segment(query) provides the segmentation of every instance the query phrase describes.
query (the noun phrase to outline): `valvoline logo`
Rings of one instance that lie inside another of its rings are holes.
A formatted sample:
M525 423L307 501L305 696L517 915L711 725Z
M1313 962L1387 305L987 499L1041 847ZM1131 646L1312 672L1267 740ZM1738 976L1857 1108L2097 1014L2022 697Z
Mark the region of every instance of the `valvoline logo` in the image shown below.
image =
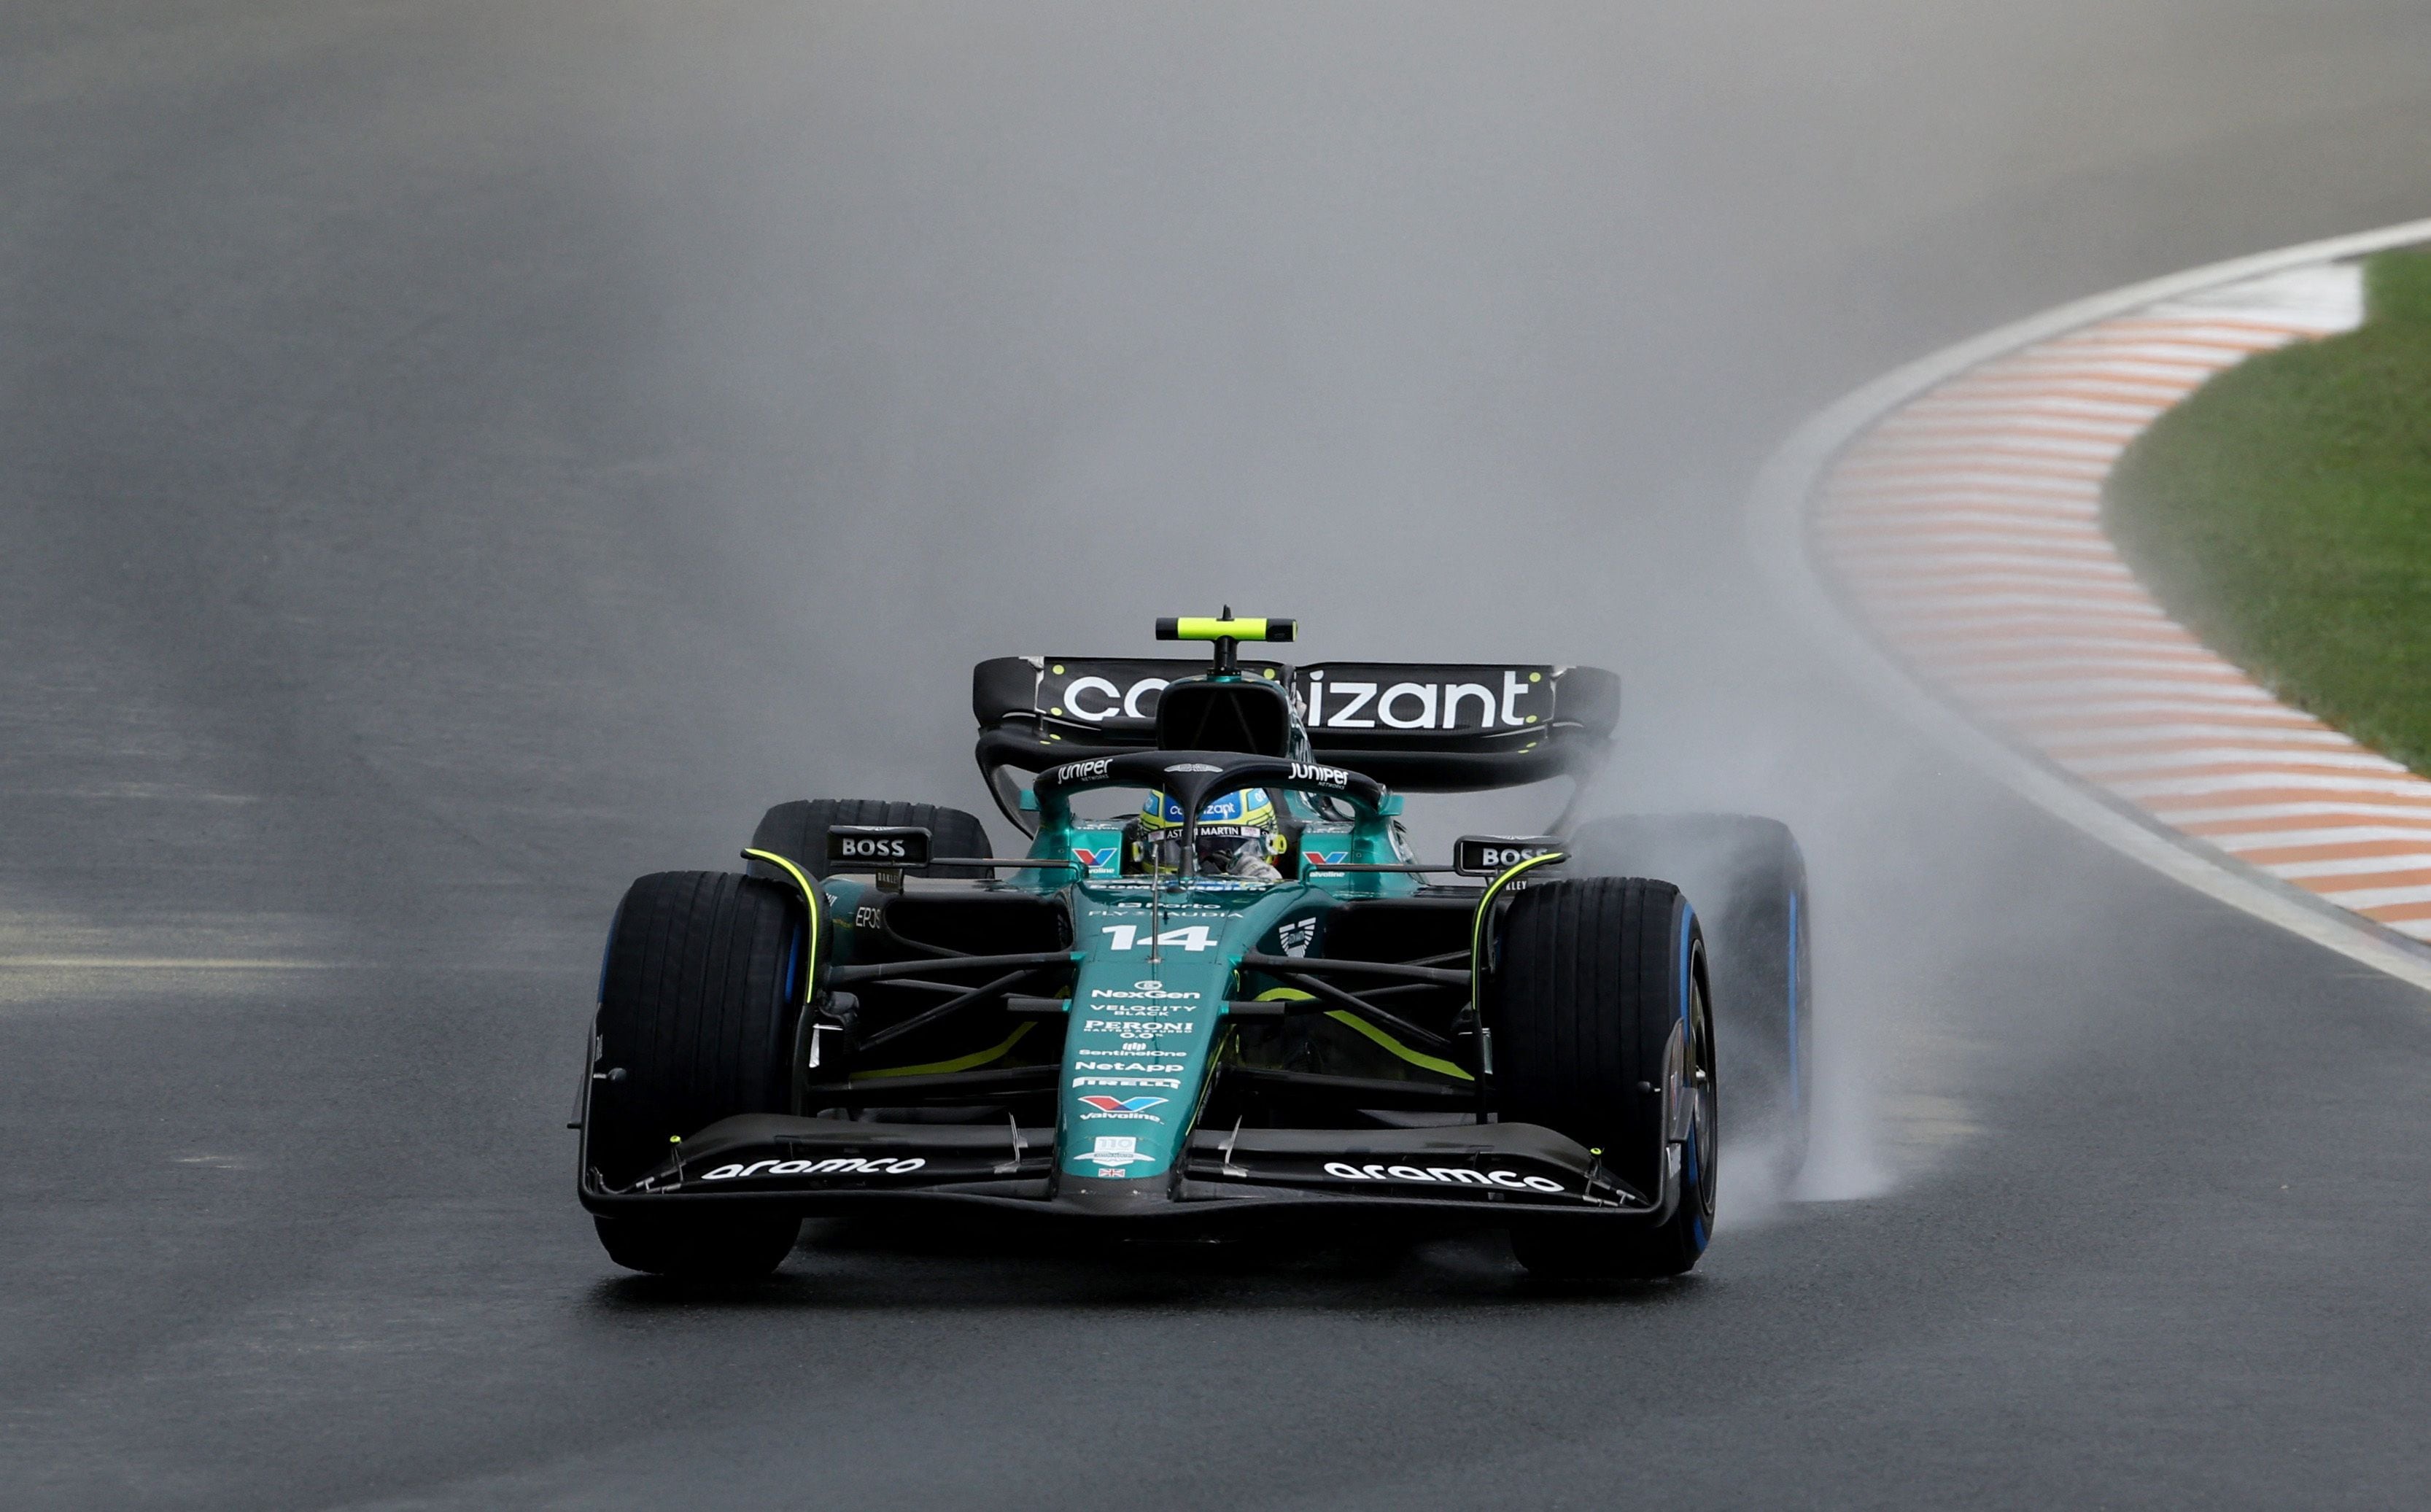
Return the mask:
M1162 1097L1139 1096L1119 1100L1106 1095L1092 1095L1080 1098L1080 1101L1102 1112L1111 1113L1118 1112L1138 1113L1170 1100Z
M1104 871L1115 863L1118 848L1112 847L1092 848L1075 846L1071 848L1074 859L1092 872Z

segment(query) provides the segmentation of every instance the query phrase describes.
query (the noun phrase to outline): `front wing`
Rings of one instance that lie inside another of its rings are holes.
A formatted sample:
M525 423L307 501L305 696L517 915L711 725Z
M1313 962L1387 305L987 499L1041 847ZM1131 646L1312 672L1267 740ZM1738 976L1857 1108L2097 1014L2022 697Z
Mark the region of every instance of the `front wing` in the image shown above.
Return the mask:
M723 1119L676 1146L667 1163L626 1188L610 1188L584 1159L579 1195L586 1209L606 1216L742 1206L826 1215L909 1205L972 1204L1036 1216L1204 1228L1260 1214L1316 1209L1388 1211L1484 1224L1586 1219L1656 1221L1668 1217L1678 1200L1676 1179L1660 1193L1640 1193L1612 1178L1596 1153L1548 1128L1510 1123L1417 1129L1197 1131L1176 1171L1165 1180L1090 1180L1054 1172L1052 1130L1013 1125L907 1125L780 1115L746 1115Z

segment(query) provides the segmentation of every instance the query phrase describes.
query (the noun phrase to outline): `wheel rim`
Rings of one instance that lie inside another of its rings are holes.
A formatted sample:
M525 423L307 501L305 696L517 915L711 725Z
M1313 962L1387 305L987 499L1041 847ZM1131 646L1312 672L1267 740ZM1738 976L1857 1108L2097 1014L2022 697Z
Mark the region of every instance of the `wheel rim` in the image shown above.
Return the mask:
M1701 944L1692 957L1690 983L1690 1019L1686 1046L1691 1092L1690 1122L1684 1159L1686 1190L1683 1195L1684 1205L1691 1205L1692 1241L1702 1250L1709 1235L1716 1205L1718 1147L1718 1102L1714 1063L1711 1009L1704 983L1703 954Z

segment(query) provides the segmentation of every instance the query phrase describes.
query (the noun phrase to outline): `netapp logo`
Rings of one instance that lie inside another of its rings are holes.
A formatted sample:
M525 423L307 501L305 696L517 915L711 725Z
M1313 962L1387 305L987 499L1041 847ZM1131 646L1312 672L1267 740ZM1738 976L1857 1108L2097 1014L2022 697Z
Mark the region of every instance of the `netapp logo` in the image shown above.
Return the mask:
M1324 669L1314 669L1305 677L1303 692L1310 729L1344 730L1385 728L1407 731L1486 731L1524 728L1540 722L1551 688L1541 669L1501 669L1501 689L1483 681L1409 680L1385 683L1379 678L1359 679L1358 668L1343 667L1332 681Z
M1385 1166L1382 1165L1355 1166L1342 1162L1328 1163L1322 1168L1327 1174L1347 1181L1377 1181L1499 1187L1558 1194L1567 1190L1557 1182L1540 1175L1525 1175L1507 1170L1480 1171L1464 1168L1418 1168L1402 1165Z
M763 1175L775 1176L850 1174L907 1174L924 1168L927 1161L923 1157L885 1158L836 1157L818 1161L801 1160L762 1160L747 1165L728 1164L703 1174L704 1181L721 1181Z

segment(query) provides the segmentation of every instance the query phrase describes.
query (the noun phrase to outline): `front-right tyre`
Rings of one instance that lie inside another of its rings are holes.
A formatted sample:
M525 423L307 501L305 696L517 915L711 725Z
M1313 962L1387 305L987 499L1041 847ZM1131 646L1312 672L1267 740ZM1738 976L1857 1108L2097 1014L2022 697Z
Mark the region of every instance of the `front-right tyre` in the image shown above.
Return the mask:
M665 1162L680 1140L729 1116L789 1111L789 1059L809 940L800 905L776 883L729 873L668 872L645 876L631 884L617 913L606 954L584 1123L589 1173L612 1189L627 1187ZM629 1268L686 1279L738 1280L765 1275L782 1262L799 1233L797 1218L752 1212L707 1214L696 1211L596 1217L598 1235L611 1259Z
M1611 1175L1650 1198L1660 1198L1677 1163L1678 1202L1663 1220L1576 1218L1514 1226L1514 1250L1530 1271L1562 1277L1655 1278L1683 1274L1694 1267L1710 1239L1716 1205L1719 1117L1711 1012L1701 927L1685 896L1668 882L1641 878L1590 877L1532 885L1512 903L1501 922L1490 1000L1497 1098L1502 1120L1546 1126L1595 1151Z
M1657 877L1680 886L1695 908L1708 949L1721 1063L1732 1088L1734 1137L1762 1155L1779 1182L1793 1178L1805 1158L1811 1122L1815 1025L1811 974L1812 910L1804 857L1792 832L1777 819L1734 814L1674 814L1601 818L1581 826L1567 846L1579 875Z

